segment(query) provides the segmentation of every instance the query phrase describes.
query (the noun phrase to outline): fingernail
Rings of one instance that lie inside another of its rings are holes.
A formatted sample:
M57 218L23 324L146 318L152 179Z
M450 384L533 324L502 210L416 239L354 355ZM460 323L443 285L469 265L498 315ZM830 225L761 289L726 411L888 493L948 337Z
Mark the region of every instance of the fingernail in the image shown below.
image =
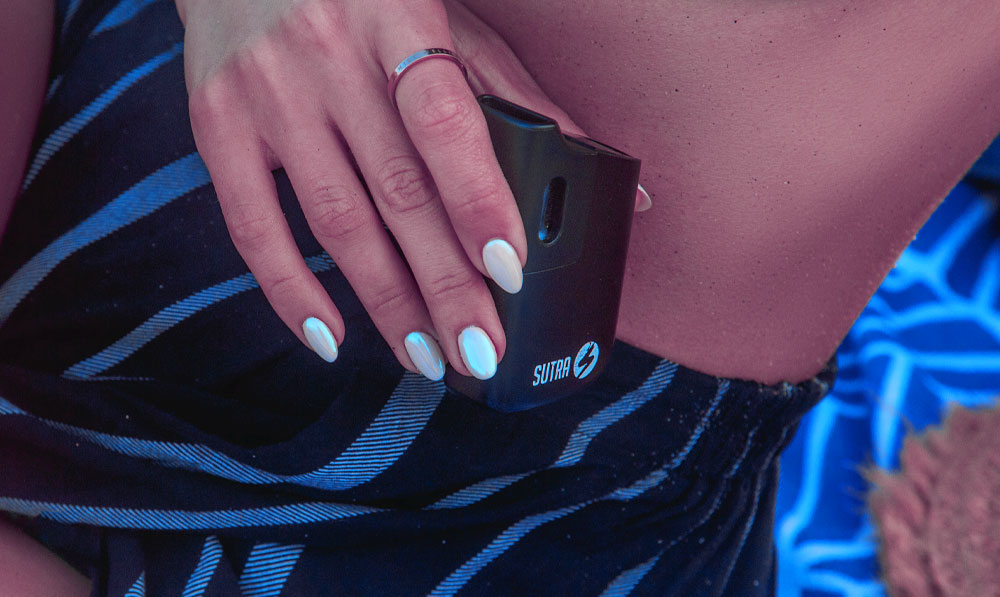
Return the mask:
M474 377L483 380L489 379L495 375L497 366L497 357L495 349L488 335L481 328L474 326L469 326L461 332L458 339L461 357L466 367Z
M437 381L443 378L445 370L445 362L439 346L431 335L421 332L412 332L404 339L404 345L409 356L421 373L430 380Z
M303 332L310 346L321 358L330 363L334 362L338 356L338 350L336 341L329 329L320 319L313 317L309 317L302 325Z
M495 282L508 293L513 294L520 291L523 281L523 274L518 255L510 244L501 239L493 239L486 244L483 250L483 260L488 273Z
M652 206L651 198L640 183L637 188L637 197L638 199L635 211L641 212L650 209Z

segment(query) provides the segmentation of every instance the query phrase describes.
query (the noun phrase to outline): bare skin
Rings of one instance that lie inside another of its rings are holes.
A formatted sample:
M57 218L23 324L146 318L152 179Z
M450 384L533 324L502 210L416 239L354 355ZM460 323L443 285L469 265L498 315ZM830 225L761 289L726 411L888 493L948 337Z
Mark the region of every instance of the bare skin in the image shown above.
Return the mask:
M905 245L940 200L1000 129L1000 106L995 99L1000 88L1000 41L993 32L1000 8L994 1L842 3L772 2L546 2L466 0L475 13L500 33L550 97L591 135L644 159L643 182L653 195L654 208L636 218L618 335L627 342L707 373L768 381L801 380L815 373L830 355ZM79 584L83 578L22 543L27 539L5 530L0 539L0 570L22 569L24 553L40 566L37 583L64 577ZM0 162L4 180L22 171L27 146L13 144ZM45 78L36 76L12 101L37 108ZM4 119L0 130L21 131L10 139L29 139L34 123ZM17 185L8 184L0 205L9 204ZM36 2L19 1L20 11Z
M40 114L51 51L52 29L55 9L53 0L13 0L0 4L0 82L0 152L0 238L2 236L22 180L35 127Z
M749 1L695 2L686 0L553 2L464 0L480 17L501 33L552 99L592 135L644 159L642 181L653 197L653 210L636 216L617 336L635 345L708 373L772 382L801 380L815 374L829 358L896 259L931 212L1000 129L1000 38L995 33L1000 4L987 0L951 3L847 0L838 3Z
M84 597L90 594L90 581L54 554L0 517L0 587L3 587L3 594L13 597Z

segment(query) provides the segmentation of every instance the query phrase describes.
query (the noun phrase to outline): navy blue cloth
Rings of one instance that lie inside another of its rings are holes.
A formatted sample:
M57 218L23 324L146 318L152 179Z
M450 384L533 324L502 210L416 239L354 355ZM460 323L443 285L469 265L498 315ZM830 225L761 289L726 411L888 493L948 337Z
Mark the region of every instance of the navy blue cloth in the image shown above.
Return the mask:
M182 59L183 31L171 1L63 2L52 80L23 190L0 250L0 509L94 580L94 595L512 595L771 595L775 587L773 524L778 458L802 415L826 393L834 375L832 365L807 383L772 386L706 376L619 341L604 373L587 391L544 407L513 414L493 412L399 366L336 266L312 238L285 175L276 173L280 199L299 247L344 316L348 333L337 362L329 366L298 341L275 315L229 240L207 172L194 147L187 115Z

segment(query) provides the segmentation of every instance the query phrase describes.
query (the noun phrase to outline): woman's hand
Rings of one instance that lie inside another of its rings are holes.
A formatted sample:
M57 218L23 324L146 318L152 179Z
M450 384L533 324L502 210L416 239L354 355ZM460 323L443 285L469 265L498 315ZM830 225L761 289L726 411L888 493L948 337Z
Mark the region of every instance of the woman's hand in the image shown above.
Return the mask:
M405 57L426 48L456 48L466 61L476 85L559 119L568 132L580 132L544 96L499 37L461 6L426 0L176 0L185 28L185 63L192 126L198 149L209 169L233 241L280 318L325 360L334 361L345 335L343 318L300 255L278 203L271 169L285 168L314 236L339 266L403 367L440 380L446 358L460 374L491 378L507 346L494 304L482 277L487 274L509 293L520 289L526 252L525 234L515 202L494 156L484 118L460 69L447 60L429 60L410 67L396 88L397 111L386 93L387 76ZM371 194L370 200L354 170L357 163ZM406 261L397 253L382 222L397 240Z

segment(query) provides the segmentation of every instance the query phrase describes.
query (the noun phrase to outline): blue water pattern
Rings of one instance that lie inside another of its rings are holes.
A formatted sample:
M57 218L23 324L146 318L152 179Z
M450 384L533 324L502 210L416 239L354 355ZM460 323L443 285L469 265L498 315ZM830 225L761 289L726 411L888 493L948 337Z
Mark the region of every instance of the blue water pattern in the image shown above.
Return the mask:
M887 594L878 577L877 551L874 530L864 504L866 485L860 471L873 464L890 469L898 468L898 454L908 427L920 429L940 422L950 404L973 406L993 404L1000 396L1000 236L996 227L997 202L969 182L960 183L950 194L907 249L861 315L838 351L840 371L834 390L802 423L799 433L783 457L775 532L779 556L779 596L784 597L875 597ZM980 170L1000 172L1000 151L994 150L995 163L984 160Z

